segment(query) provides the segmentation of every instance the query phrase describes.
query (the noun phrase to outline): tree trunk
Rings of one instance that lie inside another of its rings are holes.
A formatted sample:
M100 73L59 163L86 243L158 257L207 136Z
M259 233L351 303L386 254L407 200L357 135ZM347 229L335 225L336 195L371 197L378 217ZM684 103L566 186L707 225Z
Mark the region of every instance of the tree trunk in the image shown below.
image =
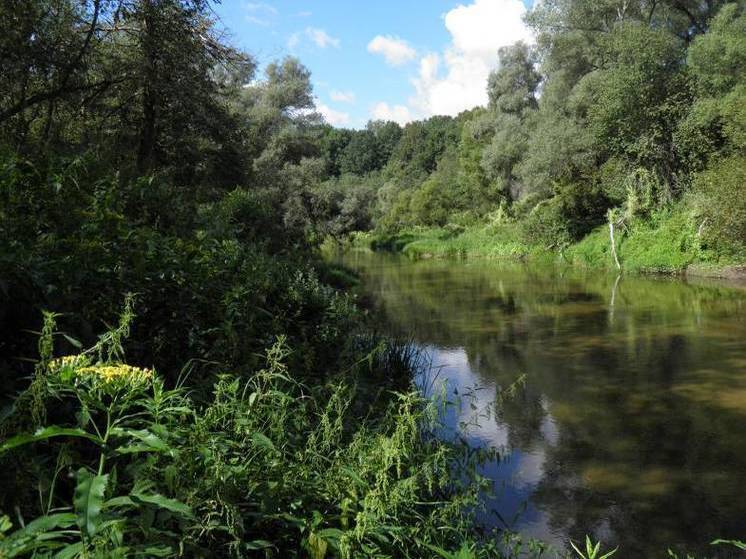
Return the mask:
M610 241L612 254L616 265L619 270L621 270L621 266L617 255L615 243L614 230L614 224L612 220L609 223Z

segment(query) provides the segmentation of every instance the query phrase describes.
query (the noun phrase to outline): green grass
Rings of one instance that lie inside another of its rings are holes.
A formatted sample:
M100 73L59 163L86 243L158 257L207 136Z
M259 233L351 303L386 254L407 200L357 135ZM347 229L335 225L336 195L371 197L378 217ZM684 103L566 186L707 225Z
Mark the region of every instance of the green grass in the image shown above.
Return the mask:
M506 258L521 259L552 258L551 252L538 246L526 243L509 225L497 227L474 227L461 230L451 230L444 228L412 228L394 234L364 233L356 235L354 245L358 247L365 247L374 250L383 250L402 253L413 259L482 257L487 258Z
M588 268L615 269L610 246L608 225L601 225L579 241L560 251L527 242L521 232L520 223L492 226L450 230L446 228L412 228L393 234L370 232L357 234L352 242L354 246L401 253L413 259L438 258L482 258L515 259L544 262L561 261ZM617 253L624 272L678 274L693 265L715 275L726 266L746 263L746 254L719 254L703 245L697 234L697 224L692 214L681 207L661 212L644 221L640 220L616 230Z
M716 275L718 271L732 265L746 262L746 254L720 254L704 245L697 233L697 223L691 214L683 209L662 212L647 221L639 221L616 233L617 239L617 250L622 269L627 272L655 273L680 274L692 265ZM614 268L614 263L610 245L608 226L604 225L596 229L579 242L571 246L566 252L567 259L575 264L595 268Z

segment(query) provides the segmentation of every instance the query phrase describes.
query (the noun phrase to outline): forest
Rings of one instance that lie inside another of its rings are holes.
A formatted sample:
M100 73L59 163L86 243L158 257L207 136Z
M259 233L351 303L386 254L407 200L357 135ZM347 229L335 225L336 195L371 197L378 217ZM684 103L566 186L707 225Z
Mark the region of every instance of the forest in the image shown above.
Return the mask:
M475 467L494 453L440 437L442 408L419 391L412 380L428 365L407 342L381 333L354 289L355 275L322 257L330 246L364 246L422 256L491 256L556 259L591 267L679 273L692 267L736 273L746 256L746 3L715 0L542 0L526 16L538 42L501 48L487 86L489 106L408 123L372 121L363 129L333 128L316 109L310 73L298 58L286 56L262 68L253 55L234 46L208 0L9 0L0 7L0 431L0 557L486 557L553 556L543 542L479 525L480 496L488 484ZM587 559L609 557L589 540L570 552Z
M743 263L746 238L746 208L741 194L745 184L746 22L742 3L701 2L614 2L556 1L539 3L527 18L539 38L535 47L520 43L499 50L499 68L490 75L488 85L489 105L449 117L435 117L400 128L394 123L372 122L362 131L327 129L321 144L329 178L317 190L321 208L310 213L324 219L324 232L335 237L372 229L376 234L359 237L359 241L420 256L447 255L522 256L557 252L576 264L658 272L682 272L689 264ZM609 224L617 233L610 243Z

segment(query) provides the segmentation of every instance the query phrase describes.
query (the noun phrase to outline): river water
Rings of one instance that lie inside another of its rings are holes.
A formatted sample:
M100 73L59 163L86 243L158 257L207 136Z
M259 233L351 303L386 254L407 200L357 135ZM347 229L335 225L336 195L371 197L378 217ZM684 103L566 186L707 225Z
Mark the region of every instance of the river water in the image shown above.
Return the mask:
M564 547L569 538L581 540L587 532L612 546L621 545L619 557L666 557L666 549L687 550L708 557L736 556L708 543L718 537L746 539L746 287L668 278L626 277L568 269L475 261L412 261L391 255L351 252L341 257L344 264L362 275L361 289L388 333L411 337L430 359L438 379L447 382L449 394L469 394L470 404L446 420L473 444L501 448L502 459L485 467L485 473L495 481L496 495L489 499L486 521ZM494 414L482 412L523 375L524 381Z

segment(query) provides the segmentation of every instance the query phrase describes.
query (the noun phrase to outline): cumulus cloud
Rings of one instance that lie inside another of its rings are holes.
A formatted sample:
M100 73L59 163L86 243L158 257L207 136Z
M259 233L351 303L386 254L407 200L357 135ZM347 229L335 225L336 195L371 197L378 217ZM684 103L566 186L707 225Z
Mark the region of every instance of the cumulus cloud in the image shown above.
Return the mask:
M323 29L308 27L305 31L307 37L316 44L319 48L325 48L329 46L336 48L340 47L340 40L329 35Z
M374 120L378 120L393 121L403 125L415 119L414 116L408 107L401 105L395 105L391 106L385 102L379 102L372 107L371 114Z
M399 66L407 63L416 57L416 51L404 40L397 37L378 35L369 42L367 49L370 53L379 54L383 55L387 63L393 66Z
M337 102L354 103L356 97L353 91L345 91L331 90L330 95L331 99Z
M316 107L318 112L322 115L327 123L333 126L343 126L349 124L350 120L350 115L345 112L335 110L324 104L318 103Z
M463 110L487 103L486 87L488 75L497 65L497 50L521 40L530 43L535 39L522 19L527 9L521 0L475 0L471 4L458 6L446 13L444 19L445 25L451 36L451 43L442 54L430 53L420 59L418 76L412 80L416 94L410 100L410 104L426 116L438 114L455 115Z

